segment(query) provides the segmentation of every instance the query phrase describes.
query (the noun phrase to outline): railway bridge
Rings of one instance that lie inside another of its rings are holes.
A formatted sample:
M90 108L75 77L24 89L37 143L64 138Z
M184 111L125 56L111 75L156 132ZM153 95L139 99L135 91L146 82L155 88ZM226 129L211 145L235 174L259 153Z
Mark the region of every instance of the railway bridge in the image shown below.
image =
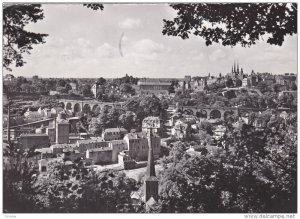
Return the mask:
M95 111L99 106L100 110L104 108L105 107L111 108L114 107L122 107L124 103L122 102L117 102L113 103L109 102L102 102L94 100L76 100L60 99L59 101L62 105L63 108L67 110L71 110L73 113L84 112L84 113L95 112Z
M251 112L263 112L268 109L273 110L278 114L284 111L291 111L291 109L287 108L259 108L239 107L225 107L205 106L177 106L178 110L185 114L190 115L194 115L200 118L213 119L219 119L223 120L229 115L248 117ZM174 105L169 106L172 107L176 108L176 106Z

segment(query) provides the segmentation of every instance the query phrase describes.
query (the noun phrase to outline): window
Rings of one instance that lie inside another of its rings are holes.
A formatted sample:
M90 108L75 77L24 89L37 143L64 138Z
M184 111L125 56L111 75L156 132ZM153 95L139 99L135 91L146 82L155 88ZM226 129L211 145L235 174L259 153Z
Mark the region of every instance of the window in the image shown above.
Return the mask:
M46 172L47 169L46 166L42 166L41 169L42 172Z

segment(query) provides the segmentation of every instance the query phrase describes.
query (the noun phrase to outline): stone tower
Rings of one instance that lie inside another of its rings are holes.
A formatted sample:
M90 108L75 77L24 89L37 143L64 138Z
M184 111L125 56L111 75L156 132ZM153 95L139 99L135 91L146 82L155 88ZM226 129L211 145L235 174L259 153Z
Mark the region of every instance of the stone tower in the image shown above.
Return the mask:
M158 199L158 180L156 176L155 169L154 158L153 154L152 135L153 137L152 129L150 128L148 128L148 147L149 145L148 154L148 159L145 182L145 202L146 202L152 197L157 203Z

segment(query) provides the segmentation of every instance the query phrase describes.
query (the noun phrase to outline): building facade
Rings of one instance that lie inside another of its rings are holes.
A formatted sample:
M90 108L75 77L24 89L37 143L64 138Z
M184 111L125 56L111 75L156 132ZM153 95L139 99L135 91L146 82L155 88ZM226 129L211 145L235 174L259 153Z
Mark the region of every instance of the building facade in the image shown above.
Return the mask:
M50 143L48 135L44 134L38 134L34 133L36 134L21 134L19 138L18 137L18 141L21 145L23 149L38 148L50 147L49 146Z
M102 133L102 137L105 141L118 140L123 139L124 136L128 133L126 129L122 128L110 128L108 129L104 129L106 130Z
M124 138L128 146L128 155L133 159L137 161L142 161L147 160L148 150L149 146L148 143L148 139L146 135L146 133L142 132L138 133L131 133L127 134ZM153 149L153 153L155 158L158 158L160 154L160 138L159 136L154 134L152 138Z
M169 89L171 85L171 82L166 81L152 80L145 80L143 81L139 81L138 84L139 89L138 92L140 94L150 94L161 95L165 95L169 94Z

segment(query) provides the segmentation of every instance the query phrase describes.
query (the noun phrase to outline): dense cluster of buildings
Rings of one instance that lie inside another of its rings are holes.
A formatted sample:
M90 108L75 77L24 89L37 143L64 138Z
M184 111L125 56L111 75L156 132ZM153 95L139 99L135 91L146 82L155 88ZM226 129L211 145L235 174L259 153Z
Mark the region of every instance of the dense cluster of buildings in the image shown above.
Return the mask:
M223 76L220 73L219 77L208 75L209 76L195 77L188 76L188 75L181 79L166 79L158 79L146 78L138 80L138 87L137 94L154 94L158 96L163 95L168 95L172 92L176 91L192 90L195 92L200 91L204 91L206 87L215 84L220 84L225 83L225 85L228 80L232 80L232 84L231 87L255 88L261 81L269 85L276 83L280 86L280 89L284 91L289 90L295 90L297 83L297 75L293 73L286 73L282 75L273 75L269 73L255 73L253 69L250 74L245 73L242 67L240 67L238 62L234 61L231 71ZM172 89L173 86L174 91Z
M149 144L148 130L146 126L148 122L152 124L150 128L153 133L151 139L153 150L153 156L157 159L160 155L160 136L158 135L160 126L158 118L152 117L145 118L143 122L143 132L137 132L133 131L129 133L123 128L110 128L104 130L101 137L92 137L85 139L80 139L74 140L70 138L70 123L64 110L58 114L58 115L54 120L50 122L48 127L44 127L36 128L35 133L21 134L16 140L19 147L25 149L32 149L36 151L38 155L35 156L47 157L47 159L63 158L65 161L76 162L83 159L88 164L101 164L101 165L118 163L126 168L134 168L136 162L145 161L147 160Z

